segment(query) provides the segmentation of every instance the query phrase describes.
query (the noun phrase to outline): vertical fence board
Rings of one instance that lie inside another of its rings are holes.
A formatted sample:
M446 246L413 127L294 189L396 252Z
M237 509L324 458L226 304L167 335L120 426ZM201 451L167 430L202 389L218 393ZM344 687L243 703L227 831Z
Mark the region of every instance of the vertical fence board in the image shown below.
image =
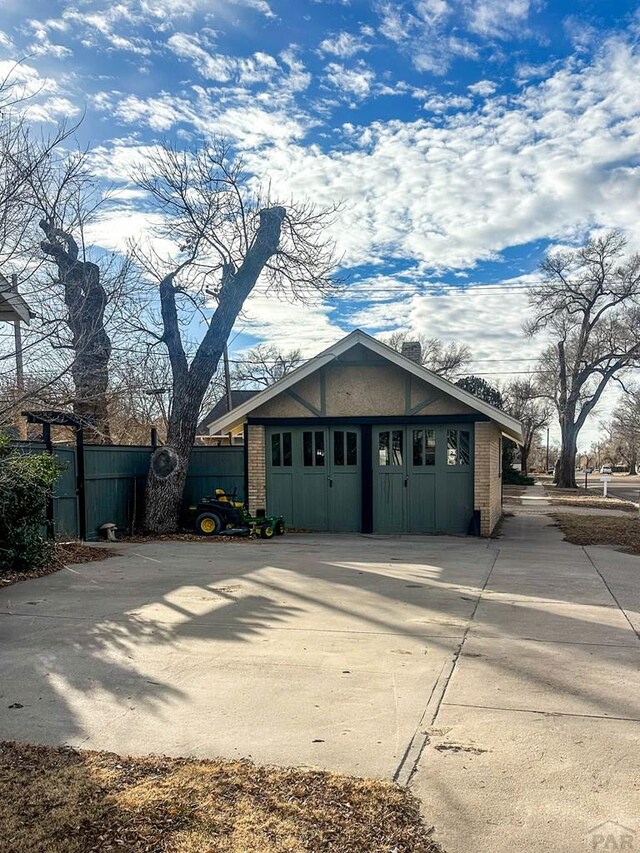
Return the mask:
M100 539L100 527L107 522L116 524L120 533L128 534L140 526L143 515L144 486L153 448L121 445L85 445L85 487L87 540ZM237 500L244 500L244 447L195 447L192 453L185 489L185 503L195 502L221 488L230 493L236 489ZM54 453L66 466L54 489L54 530L56 538L76 538L79 534L76 470L76 451L74 446L54 445ZM45 453L44 444L32 442L14 442L13 446L25 453Z

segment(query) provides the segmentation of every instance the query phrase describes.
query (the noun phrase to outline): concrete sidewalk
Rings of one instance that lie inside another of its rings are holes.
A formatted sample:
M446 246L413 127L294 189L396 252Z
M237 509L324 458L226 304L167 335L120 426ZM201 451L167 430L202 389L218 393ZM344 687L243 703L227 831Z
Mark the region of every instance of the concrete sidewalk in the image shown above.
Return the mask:
M453 671L436 712L425 728L426 740L411 784L447 853L495 853L632 849L640 848L640 774L637 752L640 734L640 640L634 628L640 628L640 559L599 548L584 549L564 543L549 519L524 513L505 519L502 539L497 541L496 560L471 621Z

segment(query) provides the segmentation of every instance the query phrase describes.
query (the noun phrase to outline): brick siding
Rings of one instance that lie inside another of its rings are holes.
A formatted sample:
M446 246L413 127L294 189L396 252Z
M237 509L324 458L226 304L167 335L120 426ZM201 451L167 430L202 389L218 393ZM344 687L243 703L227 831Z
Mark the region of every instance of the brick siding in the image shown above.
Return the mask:
M247 498L250 512L255 513L258 509L266 507L266 465L265 442L265 427L260 425L248 425L248 455L248 493Z
M474 503L475 509L480 511L480 531L482 536L490 536L501 517L502 511L501 456L501 438L500 431L493 423L485 422L478 422L475 426L475 459L474 482Z

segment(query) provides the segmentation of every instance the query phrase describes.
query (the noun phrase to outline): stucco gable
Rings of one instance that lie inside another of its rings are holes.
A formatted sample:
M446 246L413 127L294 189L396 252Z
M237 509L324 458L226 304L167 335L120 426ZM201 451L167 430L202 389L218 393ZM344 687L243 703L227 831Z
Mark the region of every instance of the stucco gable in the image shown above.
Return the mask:
M243 422L248 417L315 417L437 415L480 413L492 419L503 433L517 441L521 440L521 425L508 415L403 356L360 330L356 330L244 404L210 425L210 431L223 432Z

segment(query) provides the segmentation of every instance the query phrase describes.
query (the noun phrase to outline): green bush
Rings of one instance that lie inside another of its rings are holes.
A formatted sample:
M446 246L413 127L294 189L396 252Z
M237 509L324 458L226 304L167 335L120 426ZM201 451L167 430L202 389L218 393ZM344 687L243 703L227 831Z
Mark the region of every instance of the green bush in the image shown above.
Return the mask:
M509 467L503 468L502 480L503 484L512 485L534 485L535 481L534 478L524 475L521 472Z
M45 564L51 557L52 546L43 535L46 518L47 503L56 479L63 467L57 459L47 454L24 453L12 447L7 436L0 435L0 571L25 571Z

